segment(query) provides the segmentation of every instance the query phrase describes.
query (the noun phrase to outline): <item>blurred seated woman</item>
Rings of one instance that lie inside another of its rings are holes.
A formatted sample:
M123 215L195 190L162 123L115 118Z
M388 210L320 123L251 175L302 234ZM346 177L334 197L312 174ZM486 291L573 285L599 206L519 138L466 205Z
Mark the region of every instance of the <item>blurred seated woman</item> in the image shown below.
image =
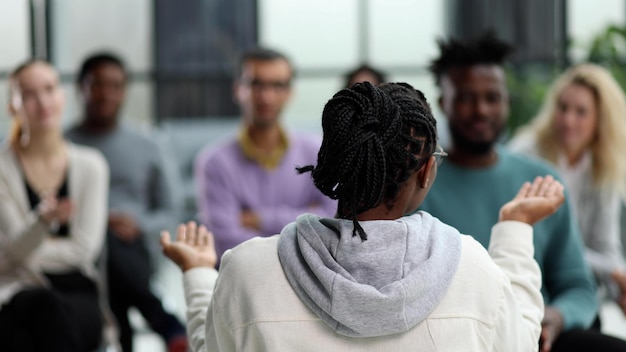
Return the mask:
M96 266L103 245L107 207L108 167L103 157L94 150L70 144L63 139L61 127L64 97L56 70L46 62L34 60L19 66L10 77L9 90L10 113L13 117L13 128L6 144L0 150L0 347L1 351L92 351L100 346L103 332L103 322L98 287L98 274Z
M620 227L621 196L626 189L626 100L621 88L606 69L594 64L580 64L569 69L556 80L548 94L541 111L508 145L512 150L545 159L558 169L568 192L578 221L585 246L585 256L605 294L614 299L626 314L626 276L621 248Z

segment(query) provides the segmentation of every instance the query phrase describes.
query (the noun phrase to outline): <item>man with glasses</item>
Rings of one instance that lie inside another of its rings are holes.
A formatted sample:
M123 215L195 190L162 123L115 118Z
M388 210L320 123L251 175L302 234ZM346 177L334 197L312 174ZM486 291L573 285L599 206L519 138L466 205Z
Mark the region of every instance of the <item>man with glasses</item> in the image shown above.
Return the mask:
M320 143L318 139L309 136L289 134L280 126L280 114L292 95L293 68L285 55L270 49L258 48L244 53L240 59L234 85L234 96L242 112L241 128L238 136L222 145L208 147L200 153L196 161L195 179L198 192L198 204L200 220L214 233L219 258L223 252L252 237L278 234L282 228L302 213L309 212L324 216L332 216L336 209L335 202L322 195L315 187L310 177L298 175L294 167L315 163Z
M497 145L506 123L509 100L503 64L512 48L488 32L473 40L463 41L452 39L439 42L441 56L432 62L431 68L440 91L439 105L447 118L452 143L448 158L438 170L437 180L421 208L466 234L470 234L487 248L490 242L490 228L498 221L498 209L512 197L523 183L545 174L555 175L555 171L543 163L513 154ZM569 206L565 204L553 216L534 225L534 256L542 271L542 290L545 306L539 350L543 352L570 351L625 351L626 347L622 341L601 334L599 329L589 329L598 314L598 304L591 271L585 262L580 234Z

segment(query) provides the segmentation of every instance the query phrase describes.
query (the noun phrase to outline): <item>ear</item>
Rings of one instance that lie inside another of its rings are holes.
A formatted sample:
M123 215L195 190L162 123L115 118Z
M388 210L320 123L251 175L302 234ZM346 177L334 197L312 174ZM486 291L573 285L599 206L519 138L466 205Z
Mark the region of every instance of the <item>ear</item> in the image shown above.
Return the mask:
M239 80L237 80L233 82L232 89L232 98L235 104L238 105L241 100L240 97L242 93L242 86Z
M422 166L418 172L418 178L419 186L424 189L428 187L431 180L429 178L433 175L432 170L435 165L436 161L434 156L430 156L427 162Z
M440 95L437 100L439 108L440 108L440 110L445 112L443 106L443 95Z

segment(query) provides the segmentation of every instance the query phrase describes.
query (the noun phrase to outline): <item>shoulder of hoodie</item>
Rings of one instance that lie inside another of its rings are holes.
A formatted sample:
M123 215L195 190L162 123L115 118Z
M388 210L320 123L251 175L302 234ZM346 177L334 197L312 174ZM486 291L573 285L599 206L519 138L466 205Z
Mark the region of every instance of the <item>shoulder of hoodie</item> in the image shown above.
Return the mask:
M251 266L270 264L271 262L278 261L277 247L279 235L265 237L255 237L244 242L225 252L221 260L220 269L220 274L226 271L233 271L242 274L242 271L250 271Z
M467 235L461 235L462 245L461 259L455 275L443 299L429 318L438 319L460 318L473 320L490 327L494 327L503 306L512 303L505 300L505 292L510 284L509 280L491 258L485 248L473 238Z
M277 247L278 243L279 235L267 237L255 237L242 243L231 249L225 252L221 259L218 284L221 290L216 290L216 298L220 296L219 291L226 295L224 299L231 299L233 292L237 292L237 295L247 296L251 291L258 292L263 283L268 282L272 282L275 288L286 282L286 278L278 257Z
M492 295L493 298L500 296L505 286L510 285L510 281L497 264L495 263L485 247L470 235L461 235L462 247L461 258L456 275L472 283L477 287L481 287L476 292L478 296L487 296ZM466 290L464 294L469 294Z
M480 270L487 271L492 273L499 272L499 269L492 259L485 247L471 236L462 234L455 228L443 222L428 212L420 210L413 214L402 219L405 221L419 221L420 223L430 223L429 227L438 224L440 233L446 233L449 235L458 235L461 239L461 260L458 270L464 270L467 268L461 266L466 265L471 271L473 266L484 267L484 268Z

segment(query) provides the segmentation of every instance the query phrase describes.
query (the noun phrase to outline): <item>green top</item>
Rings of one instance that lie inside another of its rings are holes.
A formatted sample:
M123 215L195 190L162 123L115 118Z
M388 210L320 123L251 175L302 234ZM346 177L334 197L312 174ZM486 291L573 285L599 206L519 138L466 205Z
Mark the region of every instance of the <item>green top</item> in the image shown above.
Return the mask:
M462 168L446 161L439 167L436 181L421 208L465 234L471 235L484 246L489 247L491 228L498 220L500 207L514 197L524 181L532 181L535 177L550 174L558 178L556 171L545 164L498 148L498 163L487 168L475 169ZM584 259L581 238L568 203L566 203L552 216L534 225L535 258L541 269L543 276L542 294L546 305L554 306L562 313L564 321L564 331L577 327L585 328L590 326L598 313L598 304L591 272Z

